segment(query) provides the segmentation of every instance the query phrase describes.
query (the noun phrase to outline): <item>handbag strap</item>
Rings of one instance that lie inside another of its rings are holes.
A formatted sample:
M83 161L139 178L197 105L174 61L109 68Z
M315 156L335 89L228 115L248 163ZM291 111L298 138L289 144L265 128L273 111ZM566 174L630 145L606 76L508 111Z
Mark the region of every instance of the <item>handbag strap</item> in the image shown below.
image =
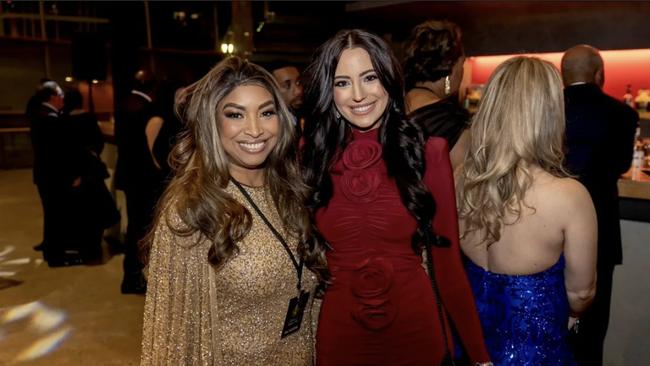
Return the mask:
M431 227L429 226L426 231L426 235L424 243L426 254L425 252L426 263L429 274L430 283L435 296L439 319L441 324L445 347L446 352L444 357L452 360L453 365L453 358L450 357L449 342L447 335L447 331L443 306L441 302L440 295L436 281L432 255L432 244L431 240L432 238Z

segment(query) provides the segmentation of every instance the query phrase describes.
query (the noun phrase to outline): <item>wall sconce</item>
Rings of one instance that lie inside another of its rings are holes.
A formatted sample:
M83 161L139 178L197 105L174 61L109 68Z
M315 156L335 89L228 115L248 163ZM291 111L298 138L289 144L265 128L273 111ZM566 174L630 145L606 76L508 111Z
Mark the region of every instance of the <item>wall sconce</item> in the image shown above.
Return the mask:
M74 81L73 77L69 76L66 76L65 79L65 81L69 83Z
M98 80L94 79L92 80L92 84L97 84L100 82Z
M234 51L234 44L230 43L222 43L221 45L221 49L222 53L227 54L232 54Z

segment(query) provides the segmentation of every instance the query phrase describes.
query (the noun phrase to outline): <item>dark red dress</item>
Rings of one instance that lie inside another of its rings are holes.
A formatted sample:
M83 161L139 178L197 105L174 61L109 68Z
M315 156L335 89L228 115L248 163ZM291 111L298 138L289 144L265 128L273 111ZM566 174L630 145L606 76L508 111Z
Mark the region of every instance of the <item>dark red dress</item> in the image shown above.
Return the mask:
M322 305L317 336L317 366L367 365L438 365L443 355L444 343L433 293L420 256L415 254L411 246L411 238L416 228L416 222L402 203L395 181L388 177L381 146L377 141L377 129L364 133L353 131L353 138L331 170L334 189L333 195L327 207L319 210L316 216L317 226L333 248L327 255L328 265L333 277L333 282L326 292ZM489 359L485 348L481 329L470 287L461 262L458 240L458 230L453 181L446 141L441 138L430 138L426 146L426 185L435 198L437 209L434 225L436 232L451 239L452 246L448 248L434 248L433 253L438 283L443 301L472 360L484 362Z

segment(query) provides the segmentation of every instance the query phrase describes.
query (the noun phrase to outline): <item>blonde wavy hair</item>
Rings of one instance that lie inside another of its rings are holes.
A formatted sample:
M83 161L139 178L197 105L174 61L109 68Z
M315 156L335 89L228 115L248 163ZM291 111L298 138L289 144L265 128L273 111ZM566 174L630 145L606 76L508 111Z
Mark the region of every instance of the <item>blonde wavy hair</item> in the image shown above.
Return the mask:
M524 197L533 182L530 167L536 165L545 171L557 177L564 177L569 175L563 167L563 149L565 125L564 103L561 75L552 63L536 58L519 56L512 58L499 65L490 77L471 127L471 144L457 179L459 218L465 225L461 237L466 237L468 233L478 231L481 236L481 243L492 244L500 239L502 226L517 222L521 216L523 206L530 207L525 204ZM514 220L505 222L506 215L514 215Z

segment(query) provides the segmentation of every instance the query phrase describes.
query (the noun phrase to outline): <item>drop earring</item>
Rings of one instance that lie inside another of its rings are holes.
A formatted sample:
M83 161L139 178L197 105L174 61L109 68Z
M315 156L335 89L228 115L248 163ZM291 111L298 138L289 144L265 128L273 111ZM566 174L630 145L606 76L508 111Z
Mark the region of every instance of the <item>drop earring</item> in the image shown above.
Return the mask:
M341 115L339 111L335 107L335 118L338 123L342 122L341 121L342 116Z
M447 75L444 80L444 91L445 95L449 95L451 94L451 90L450 79L449 75Z

